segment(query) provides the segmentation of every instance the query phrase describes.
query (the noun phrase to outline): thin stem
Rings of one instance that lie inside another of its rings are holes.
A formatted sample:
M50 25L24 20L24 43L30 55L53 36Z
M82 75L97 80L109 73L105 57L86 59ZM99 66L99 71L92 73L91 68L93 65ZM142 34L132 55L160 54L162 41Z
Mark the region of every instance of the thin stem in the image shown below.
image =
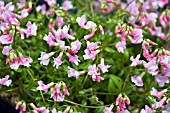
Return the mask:
M109 104L110 105L100 106L88 106L76 103L65 99L64 101L68 103L76 105L87 108L95 108L93 109L98 108L109 106L111 105Z
M29 74L33 80L35 84L37 84L34 79L33 75L31 73L28 69L26 69ZM41 96L43 100L43 101L46 105L47 106L46 102L45 101L44 97L41 90L40 91Z
M125 88L126 84L127 81L131 73L132 69L131 67L130 70L127 76L123 85L123 90Z

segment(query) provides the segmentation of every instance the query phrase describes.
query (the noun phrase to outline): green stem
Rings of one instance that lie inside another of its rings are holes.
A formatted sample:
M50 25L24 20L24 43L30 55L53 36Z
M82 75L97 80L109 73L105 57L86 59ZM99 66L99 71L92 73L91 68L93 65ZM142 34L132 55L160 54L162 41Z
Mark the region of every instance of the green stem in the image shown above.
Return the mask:
M88 108L95 108L93 109L98 108L109 106L111 105L109 104L110 105L100 106L88 106L76 103L65 99L64 101L68 103L72 104L83 107Z

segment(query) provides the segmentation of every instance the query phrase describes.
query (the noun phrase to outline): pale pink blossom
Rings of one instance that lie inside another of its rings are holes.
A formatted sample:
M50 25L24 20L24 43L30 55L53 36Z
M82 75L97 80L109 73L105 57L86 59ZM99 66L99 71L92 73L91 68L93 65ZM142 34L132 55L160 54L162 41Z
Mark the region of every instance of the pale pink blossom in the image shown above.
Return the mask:
M18 113L25 113L26 109L26 103L25 102L21 102L21 101L17 103L15 108L16 110L20 109L20 112Z
M85 30L86 29L90 30L90 33L89 34L84 36L85 41L86 40L90 39L94 36L97 26L94 22L90 21L89 20L85 26Z
M112 67L109 65L104 65L104 58L101 58L101 62L102 63L98 64L98 66L102 71L103 73L108 72L108 68Z
M68 77L75 77L77 80L81 74L85 73L85 71L77 71L74 69L68 66Z
M56 24L60 29L64 24L63 17L57 17L56 20Z
M90 75L91 76L93 81L101 82L99 81L104 80L104 78L100 76L100 71L97 69L95 63L94 65L90 65L88 68L88 75Z
M84 15L80 16L82 17L77 17L76 21L81 28L85 28L86 18L86 16Z
M8 54L12 49L11 45L7 46L4 46L3 51L2 49L2 54L7 56Z
M130 59L132 62L130 66L134 66L141 65L142 64L142 60L139 60L140 56L140 54L138 54L134 60L133 56L130 57Z
M37 107L32 103L29 105L34 109L33 112L36 113L49 113L49 110L45 107Z
M38 85L37 90L42 90L46 92L48 91L48 89L55 83L52 82L46 85L42 83L44 82L40 80L40 81L37 82L39 86Z
M40 64L47 65L49 64L50 58L53 54L54 55L55 52L48 53L44 52L41 52L41 57L37 59L40 60Z
M158 74L159 71L158 66L156 59L156 57L152 58L154 59L149 60L149 62L144 64L145 69L151 74L154 75Z
M67 55L69 59L69 62L71 62L75 64L75 65L79 65L80 60L79 60L77 55L75 54L73 55L68 53Z
M143 40L142 29L136 28L132 30L131 33L131 35L135 38L131 39L130 38L131 43L136 44L141 43Z
M11 61L9 63L11 69L17 70L19 68L20 64L20 59L16 57L13 57Z
M82 43L78 40L77 40L73 42L71 42L71 49L69 51L70 54L72 54L76 53L80 50L81 46Z
M35 23L32 24L29 20L26 25L27 28L26 33L26 37L32 36L36 36L37 34L37 27Z
M87 48L84 50L85 54L84 56L83 54L84 60L90 59L94 60L96 56L100 51L101 50L98 50L99 45L98 47L99 42L90 42L92 43L88 42L87 43Z
M155 77L155 81L160 85L158 86L162 87L166 84L164 83L169 83L169 80L167 76L156 75L158 76Z
M146 105L145 104L145 109L143 109L139 112L142 113L153 113L153 110L149 107Z
M51 32L49 32L48 37L46 34L45 37L43 39L48 42L47 43L49 46L53 46L58 44L54 41L55 39L55 38Z
M163 94L167 92L167 89L165 89L159 92L153 87L152 88L151 95L155 96L159 98L161 98Z
M69 95L69 93L65 83L61 81L62 82L57 83L53 89L51 94L51 98L52 98L56 101L60 102L64 101L65 94L66 95L70 96Z
M133 1L133 2L129 4L129 5L126 9L130 14L134 15L138 15L139 13L139 5L135 2L137 1Z
M60 49L63 51L67 51L65 50L70 49L70 47L69 46L65 46L65 41L59 40L57 40L57 44L58 42Z
M54 60L54 66L56 66L57 70L59 66L63 63L62 58L63 52L60 52L60 53L57 58L53 58Z
M119 52L124 53L124 51L126 48L126 43L124 42L119 41L116 45L116 47L118 51Z
M20 59L20 65L27 66L25 67L30 67L31 65L29 64L33 61L31 57L27 58L25 58L22 54L19 59Z
M72 2L67 0L63 2L62 7L63 9L67 11L68 10L72 8L73 8Z
M55 5L56 4L56 0L43 0L46 1L49 6Z
M104 112L105 113L114 113L112 112L113 106L112 104L110 107L105 107Z
M100 24L99 26L100 32L103 36L104 34L104 30L102 26Z
M143 82L143 80L142 79L145 73L144 72L138 76L132 76L131 79L132 82L136 84L135 85L140 87L144 85Z
M6 75L5 78L0 78L0 85L8 86L13 82L11 81L13 80L9 79L9 75Z
M13 42L13 36L9 34L5 35L1 35L0 38L0 43L5 44L9 44Z
M166 101L166 97L163 98L163 99L158 102L155 100L154 99L154 104L151 106L156 109L159 108L165 109L164 108L164 102Z

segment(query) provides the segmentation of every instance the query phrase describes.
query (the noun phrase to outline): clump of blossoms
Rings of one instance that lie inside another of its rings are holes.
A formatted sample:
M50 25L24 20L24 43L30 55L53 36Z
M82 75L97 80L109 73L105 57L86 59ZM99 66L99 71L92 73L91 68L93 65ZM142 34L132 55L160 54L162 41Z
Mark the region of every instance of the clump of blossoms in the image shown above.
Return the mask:
M4 1L0 0L0 72L0 90L4 98L13 97L16 93L17 99L11 103L16 105L15 109L20 111L20 113L28 112L41 113L86 113L90 112L99 113L128 113L132 112L147 113L161 112L166 113L170 112L169 84L170 70L170 19L169 0L127 0L125 3L120 0L84 0L86 1L66 0L61 1L55 0L44 0L41 2L31 0L29 1L23 0L9 1Z

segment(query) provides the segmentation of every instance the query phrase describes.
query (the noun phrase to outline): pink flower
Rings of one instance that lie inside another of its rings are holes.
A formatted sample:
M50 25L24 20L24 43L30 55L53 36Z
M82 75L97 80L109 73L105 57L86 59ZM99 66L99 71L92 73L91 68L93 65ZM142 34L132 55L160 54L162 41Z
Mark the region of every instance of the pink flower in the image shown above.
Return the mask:
M124 53L124 51L126 48L126 43L124 42L119 41L116 45L116 47L118 51L119 52Z
M20 59L19 58L13 57L11 61L9 63L11 69L17 70L19 68L20 64Z
M90 39L94 36L97 26L94 22L90 21L89 20L85 26L85 29L89 29L90 31L90 33L89 34L84 36L85 41L86 40Z
M50 58L53 54L54 55L55 52L48 53L44 52L41 52L41 57L37 59L42 61L40 61L40 64L47 65L49 64Z
M57 70L59 66L63 63L62 58L63 52L60 52L59 56L57 58L53 58L54 60L54 66L56 66Z
M103 36L104 34L104 30L102 26L100 24L99 26L100 32Z
M143 40L142 29L136 28L132 30L131 33L131 34L134 38L130 40L132 42L130 43L136 44L141 43Z
M38 107L40 108L36 107L32 102L30 105L34 110L32 111L35 113L49 113L49 111L50 110L46 109L46 107Z
M160 108L164 109L164 105L163 105L166 100L166 97L163 98L163 99L158 102L155 100L154 101L155 103L151 106L156 109L158 108Z
M86 18L86 16L84 15L80 16L82 17L77 17L76 21L81 28L85 28Z
M102 63L98 64L98 66L102 71L103 73L108 72L108 68L112 67L110 65L106 65L105 67L104 63L104 59L102 58L101 57L101 62Z
M141 113L153 113L153 110L149 107L146 105L145 106L145 110L143 109L139 112Z
M11 45L9 46L4 46L3 51L2 49L2 54L7 56L8 54L12 49Z
M93 43L87 42L87 48L84 50L85 54L84 56L83 54L84 60L90 59L94 60L96 56L100 51L101 50L97 50L99 46L98 47L99 42L94 42L96 43L92 42Z
M139 5L135 2L137 1L134 1L131 3L130 4L126 9L130 14L134 15L138 15L139 13Z
M1 35L0 38L0 43L5 44L9 44L13 42L13 37L14 36L10 35L6 34L8 35Z
M132 55L130 58L130 59L132 62L130 66L142 65L140 64L142 64L142 60L139 60L140 56L140 55L139 53L135 59L134 59Z
M65 41L59 40L57 40L57 42L59 45L59 46L62 51L65 51L70 48L69 46L65 46Z
M69 51L70 54L72 54L76 53L80 50L81 46L82 43L78 40L74 41L76 42L71 42L71 49Z
M55 38L51 32L50 31L47 37L47 35L43 38L46 42L47 40L47 43L50 45L48 46L53 46L58 44L54 41L55 39Z
M67 55L69 59L69 62L71 62L75 64L75 65L79 65L80 60L79 60L77 55L76 54L72 55L68 53Z
M27 66L25 67L30 67L31 65L29 64L33 61L31 57L27 58L23 58L25 57L22 55L20 57L20 65Z
M105 107L104 112L105 113L114 113L112 112L113 106L112 104L110 107Z
M12 82L11 78L9 81L8 78L9 80L9 75L6 75L5 78L1 78L0 81L0 85L9 86Z
M158 86L162 87L166 84L164 83L169 83L169 80L167 76L156 75L158 76L155 77L155 81L160 85Z
M159 98L161 98L163 94L167 92L167 89L165 89L159 92L153 87L152 88L151 95L155 96Z
M124 111L124 109L127 107L125 106L130 104L130 100L129 99L125 94L123 98L122 95L123 94L119 94L116 100L116 104L119 108L118 107L118 111ZM121 113L122 112L120 112L120 113Z
M71 1L67 1L67 0L63 2L62 7L63 9L67 11L68 10L72 8L73 8L72 2Z
M136 86L141 86L139 87L143 86L143 82L142 77L144 76L145 72L144 72L138 76L132 76L131 79L132 82L135 83Z
M52 91L51 98L52 98L56 101L60 102L64 101L64 99L65 95L69 95L69 93L65 83L61 81L62 82L57 83Z
M19 26L20 24L20 23L16 18L15 14L8 10L6 10L2 13L2 17L4 20L4 22L9 23L11 26L11 24Z
M46 92L48 91L48 89L55 83L52 82L46 85L42 83L44 82L41 81L36 82L40 85L37 87L37 90L42 90Z
M149 61L149 62L144 64L145 69L151 74L154 75L158 74L159 71L158 66L156 59L156 57L154 57L154 58Z
M68 66L68 77L75 77L77 80L81 74L85 73L85 71L77 71L74 69Z
M100 76L100 71L97 69L95 63L94 65L90 65L88 68L88 75L90 75L91 76L93 81L101 82L99 81L104 80L104 78Z
M56 20L56 24L60 29L64 24L64 22L62 17L57 17Z
M51 6L55 4L56 4L56 0L43 0L46 1L49 6Z
M26 25L27 29L26 33L26 37L32 36L36 36L37 34L37 27L35 23L32 24L29 20Z
M21 101L17 103L15 108L17 111L20 107L20 112L18 113L25 113L26 109L26 105L25 102L21 102Z

